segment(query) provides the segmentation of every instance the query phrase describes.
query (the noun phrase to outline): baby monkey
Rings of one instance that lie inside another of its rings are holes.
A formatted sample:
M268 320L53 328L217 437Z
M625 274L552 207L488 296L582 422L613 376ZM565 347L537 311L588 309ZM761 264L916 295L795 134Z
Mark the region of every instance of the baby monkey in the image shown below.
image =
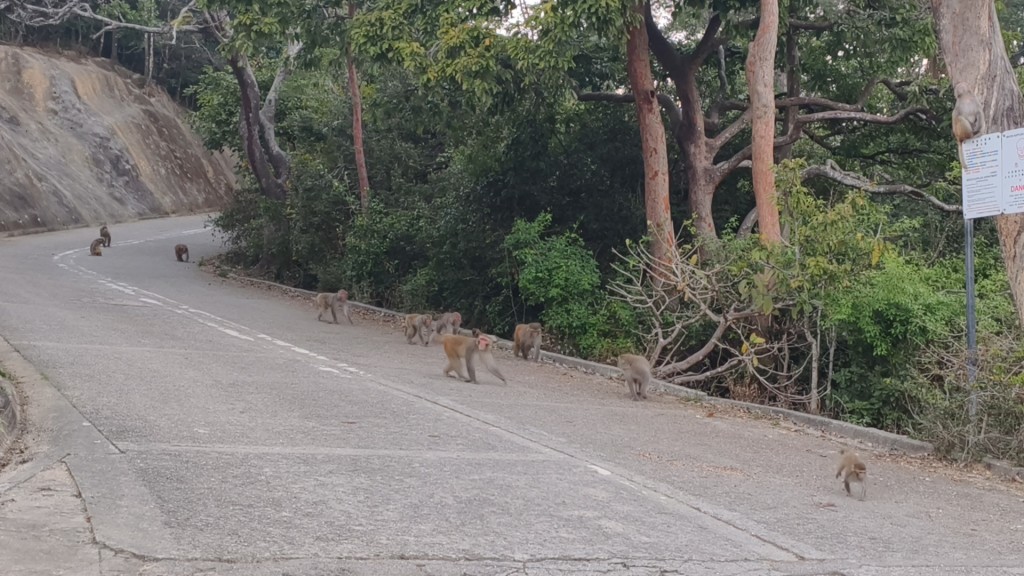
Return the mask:
M175 254L177 261L182 262L189 262L189 251L187 245L183 244L177 244L175 247Z
M104 244L104 238L97 238L91 242L89 249L90 255L95 256L102 256L102 251L101 249Z
M407 339L407 343L412 344L414 337L418 337L423 346L427 346L430 340L431 330L433 323L431 316L427 315L413 314L405 315L405 334ZM426 332L426 337L423 333Z
M843 477L844 486L848 495L852 496L850 485L851 481L861 483L861 493L860 500L864 500L866 493L867 472L866 466L857 453L841 448L840 453L841 457L836 474L836 479Z
M348 299L348 291L341 289L334 293L319 293L314 297L315 304L319 312L318 317L318 321L322 321L323 314L329 309L334 323L338 323L336 309L340 304L343 315L347 318L350 324L354 324L350 315L350 307Z
M622 370L624 378L628 387L633 400L647 399L647 395L646 391L651 378L651 369L650 364L646 358L642 356L631 354L623 354L618 357L618 367Z

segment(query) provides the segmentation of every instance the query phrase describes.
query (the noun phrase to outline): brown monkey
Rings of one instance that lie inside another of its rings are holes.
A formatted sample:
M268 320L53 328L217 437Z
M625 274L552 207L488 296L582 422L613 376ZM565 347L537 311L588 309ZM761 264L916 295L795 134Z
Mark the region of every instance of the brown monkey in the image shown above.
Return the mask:
M431 332L433 321L430 315L411 314L405 316L405 333L408 343L412 344L413 338L418 336L421 343L426 346L430 343L429 335ZM428 336L423 335L425 330Z
M535 349L535 361L539 361L541 349L542 335L542 325L537 322L526 324L519 324L515 327L513 343L513 355L516 356L521 354L524 359L528 359L529 352Z
M980 134L984 128L984 120L980 104L976 96L964 82L958 82L954 88L956 103L952 115L952 132L958 143L961 166L965 165L962 147L963 142Z
M329 309L331 313L334 324L338 323L336 308L340 304L343 313L350 323L354 324L350 316L350 306L348 300L348 291L341 289L334 293L318 293L314 299L315 304L319 312L317 321L321 321L324 313Z
M618 366L623 372L623 376L629 389L632 398L635 402L641 398L647 399L646 389L651 378L651 368L647 359L642 356L630 354L623 354L618 357Z
M841 457L836 474L837 479L843 476L843 481L845 489L848 495L852 496L850 486L850 482L852 481L861 483L861 493L860 500L864 500L866 493L867 473L866 466L857 453L844 449L840 450Z
M109 232L108 227L105 225L100 228L99 234L104 241L103 247L110 247L111 243L111 236Z
M97 238L91 242L89 249L90 255L95 256L102 256L102 252L101 248L104 244L104 238Z
M434 321L434 331L438 336L450 331L451 334L457 334L461 326L461 322L462 318L459 312L443 313L438 319Z
M186 244L177 244L175 247L175 254L177 261L182 262L189 262L189 250Z
M443 347L447 358L443 373L446 377L453 371L466 382L478 383L475 376L474 357L479 356L486 369L507 385L507 381L495 364L490 348L493 343L492 338L474 328L472 337L457 335L446 335L442 336ZM462 369L465 364L465 371Z

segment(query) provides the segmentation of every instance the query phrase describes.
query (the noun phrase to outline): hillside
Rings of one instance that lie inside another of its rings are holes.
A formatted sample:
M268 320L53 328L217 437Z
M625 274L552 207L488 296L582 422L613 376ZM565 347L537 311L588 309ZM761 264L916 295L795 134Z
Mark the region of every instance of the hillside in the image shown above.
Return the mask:
M28 48L0 45L0 234L117 222L152 216L215 209L223 204L234 185L231 161L226 155L209 153L187 124L185 113L161 89L144 87L140 77L112 66L107 60L70 55L56 55Z

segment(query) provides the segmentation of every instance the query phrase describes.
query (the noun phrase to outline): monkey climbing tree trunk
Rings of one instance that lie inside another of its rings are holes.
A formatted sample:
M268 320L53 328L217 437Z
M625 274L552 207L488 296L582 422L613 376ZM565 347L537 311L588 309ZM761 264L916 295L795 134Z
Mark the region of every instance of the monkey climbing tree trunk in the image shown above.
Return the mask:
M348 81L352 106L353 138L355 160L358 178L360 203L364 211L368 208L369 200L369 184L363 142L363 134L361 92L358 81L357 72L351 46L349 46L347 52L347 65ZM355 3L351 1L348 4L348 13L350 20L355 17L356 11Z
M1024 121L1024 101L1009 60L1001 34L994 0L977 0L970 2L959 0L930 0L941 51L952 84L964 83L976 96L982 107L984 120L984 133L998 132L1020 127ZM1024 213L995 217L1003 257L1019 320L1024 326Z
M649 234L652 242L651 253L657 261L665 262L676 257L674 229L671 216L669 196L669 172L666 137L650 65L647 33L643 20L645 3L641 1L635 4L633 11L638 18L636 25L628 29L627 54L627 70L637 109L645 178L645 206Z
M779 12L777 0L761 0L760 5L760 21L754 41L750 44L746 65L746 76L749 89L752 117L752 162L753 184L761 242L769 245L781 243L781 233L773 168L774 162L773 156L775 123L774 66L777 41Z

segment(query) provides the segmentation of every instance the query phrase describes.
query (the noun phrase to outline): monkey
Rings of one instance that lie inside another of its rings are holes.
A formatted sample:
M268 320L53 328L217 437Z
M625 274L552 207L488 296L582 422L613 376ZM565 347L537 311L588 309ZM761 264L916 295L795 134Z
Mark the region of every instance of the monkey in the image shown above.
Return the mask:
M319 312L317 320L321 321L324 313L329 309L331 313L334 324L338 323L336 308L340 304L343 315L347 318L350 324L354 324L350 315L350 306L348 300L348 293L345 289L340 289L335 293L318 293L314 298L314 302Z
M104 246L104 242L105 242L103 238L97 238L91 242L89 249L90 255L95 256L102 256L102 252L101 247Z
M177 244L175 247L175 254L177 261L182 262L189 262L189 250L186 244Z
M646 389L651 378L651 368L647 359L642 356L631 354L623 354L618 357L618 366L623 372L623 376L629 389L631 396L634 401L638 401L640 398L647 399Z
M526 324L518 324L515 328L513 342L513 356L522 355L523 359L527 359L531 350L535 351L534 360L539 361L541 349L542 335L542 325L537 322Z
M474 328L472 337L457 335L442 335L443 348L447 358L443 373L446 376L450 376L450 372L454 371L464 381L472 383L478 383L475 375L474 358L478 355L487 370L507 385L507 380L500 372L495 364L490 348L493 343L492 338ZM465 372L462 370L465 364Z
M412 345L414 337L418 337L423 346L427 346L430 341L429 336L424 338L424 330L429 335L432 330L433 321L430 315L411 314L405 316L405 334L407 338L407 342Z
M843 476L843 483L848 496L852 496L850 485L850 481L861 482L861 493L860 500L864 500L866 494L867 472L866 466L857 453L841 448L840 453L841 457L836 474L837 479Z
M962 146L963 142L980 134L984 128L984 120L980 104L976 96L964 82L958 82L954 88L956 103L952 113L952 132L958 143L958 149L961 166L965 166Z
M457 312L443 313L438 319L434 321L434 331L436 335L441 335L450 330L451 334L458 334L461 324L462 317L460 313L456 311Z
M104 242L103 247L111 247L111 236L107 226L103 225L100 229L99 233Z

